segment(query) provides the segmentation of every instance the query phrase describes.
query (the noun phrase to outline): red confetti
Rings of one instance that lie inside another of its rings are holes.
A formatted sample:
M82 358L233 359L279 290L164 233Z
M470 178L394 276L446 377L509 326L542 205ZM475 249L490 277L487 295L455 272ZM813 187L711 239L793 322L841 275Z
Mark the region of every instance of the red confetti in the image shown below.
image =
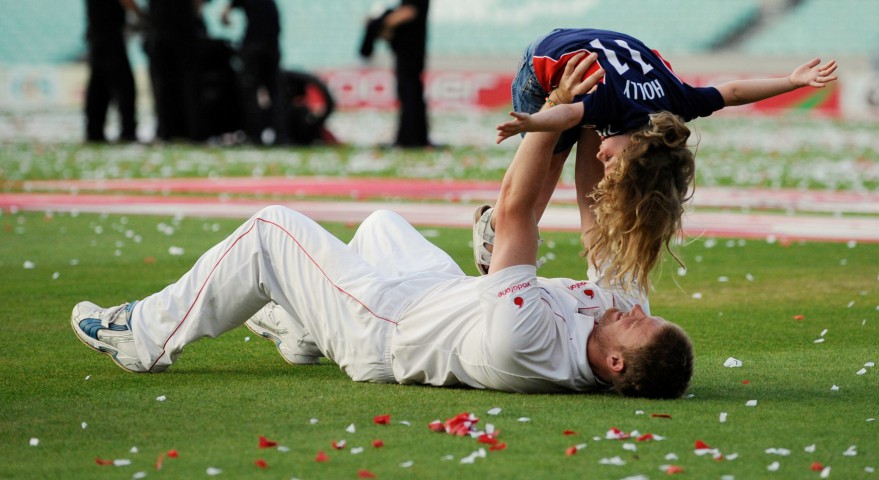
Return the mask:
M337 441L339 442L333 441L332 444L332 448L338 450L344 449L346 445L346 441L344 440Z
M254 463L256 467L261 468L259 469L264 469L268 468L268 466L267 462L263 459L256 459Z
M696 450L697 449L710 449L711 447L701 440L696 440L694 444Z
M793 319L799 321L803 321L805 317L801 314L798 314L793 316Z
M316 462L325 462L329 461L329 457L322 451L319 451L316 456L315 459Z
M377 424L382 425L386 425L390 424L390 415L379 415L374 417L374 423Z
M666 473L670 475L676 474L684 472L684 468L676 465L671 465L666 469Z
M163 466L163 462L165 454L160 454L157 458L156 462L155 463L155 469L157 470L161 470Z
M812 463L811 467L809 468L813 471L819 472L823 470L825 468L824 467L821 463L816 461L817 462Z
M361 478L376 478L376 475L372 472L366 470L360 469L362 470L358 470L358 477Z
M672 418L670 414L660 413L654 413L650 415L653 418L665 418L670 419Z
M442 422L438 421L440 420L436 420L434 421L429 423L428 426L429 429L435 432L441 433L445 432L445 427Z
M483 434L478 437L478 443L481 443L493 445L498 443L498 440L494 434Z
M569 446L565 451L565 455L568 456L572 456L577 453L578 450L576 446Z
M577 435L577 432L572 430L564 430L563 433L563 435L568 436Z
M479 419L469 413L461 413L445 421L445 430L452 435L461 436L468 435Z
M637 437L636 441L640 442L653 440L655 436L651 433L647 433Z
M96 458L96 463L101 466L104 466L113 465L113 460L106 459Z
M264 436L260 435L259 438L259 448L263 449L268 448L277 447L278 443L269 439Z
M376 448L380 448L384 446L384 442L382 440L378 439L372 442L372 446Z
M492 445L489 447L489 451L498 451L506 449L507 445L506 442L500 442L502 443L497 443Z
M609 432L614 439L621 439L619 440L627 439L631 437L631 434L627 433L626 433L615 427L612 427Z
M742 384L746 385L750 384L750 380L745 379L747 380L742 380Z
M173 448L166 453L167 457L172 458L178 458L179 456L179 452Z

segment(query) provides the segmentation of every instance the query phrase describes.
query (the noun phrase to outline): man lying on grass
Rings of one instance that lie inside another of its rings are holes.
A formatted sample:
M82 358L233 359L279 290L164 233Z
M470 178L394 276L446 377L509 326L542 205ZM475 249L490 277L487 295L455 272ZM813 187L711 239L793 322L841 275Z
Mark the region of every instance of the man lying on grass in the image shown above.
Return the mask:
M347 245L310 219L290 209L275 206L262 209L226 239L205 253L178 281L145 299L106 309L85 301L73 308L71 324L78 338L90 347L111 357L120 367L133 372L161 372L171 365L187 344L206 336L215 337L244 323L253 331L273 341L288 363L315 363L322 355L337 364L352 380L442 386L462 385L511 392L590 392L613 388L623 395L653 398L677 398L685 392L692 375L692 345L681 328L658 317L650 316L646 296L637 288L604 288L590 281L537 277L536 265L538 231L533 209L558 133L530 133L524 138L504 179L494 214L496 236L489 274L481 277L466 276L450 256L429 242L399 215L386 210L374 213L363 222Z

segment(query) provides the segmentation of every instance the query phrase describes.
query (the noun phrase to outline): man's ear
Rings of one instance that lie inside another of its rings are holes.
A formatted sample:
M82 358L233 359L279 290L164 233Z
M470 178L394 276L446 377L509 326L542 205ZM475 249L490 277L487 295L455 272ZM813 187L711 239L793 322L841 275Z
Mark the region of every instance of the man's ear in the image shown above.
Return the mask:
M606 358L606 362L608 369L616 375L622 373L625 368L625 362L620 352L611 352Z

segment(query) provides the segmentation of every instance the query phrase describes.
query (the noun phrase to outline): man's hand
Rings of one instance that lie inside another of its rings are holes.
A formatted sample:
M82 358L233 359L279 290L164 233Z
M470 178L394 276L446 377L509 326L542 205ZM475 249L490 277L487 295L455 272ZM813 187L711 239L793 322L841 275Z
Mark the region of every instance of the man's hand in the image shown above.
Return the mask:
M819 66L820 58L816 58L798 67L797 67L789 77L789 81L794 88L798 88L806 86L811 86L817 88L822 88L831 82L837 80L837 76L833 74L837 68L837 64L835 60L831 61Z
M583 78L589 68L594 64L598 57L597 53L592 53L587 56L585 52L581 52L570 59L566 65L563 75L558 86L554 91L556 98L552 100L558 104L562 104L571 103L575 97L586 93L593 89L604 76L604 71L600 68L590 76L584 79Z
M514 135L526 132L530 121L531 115L527 113L519 112L510 112L510 115L516 119L509 121L497 126L498 134L496 141L497 145L507 138Z

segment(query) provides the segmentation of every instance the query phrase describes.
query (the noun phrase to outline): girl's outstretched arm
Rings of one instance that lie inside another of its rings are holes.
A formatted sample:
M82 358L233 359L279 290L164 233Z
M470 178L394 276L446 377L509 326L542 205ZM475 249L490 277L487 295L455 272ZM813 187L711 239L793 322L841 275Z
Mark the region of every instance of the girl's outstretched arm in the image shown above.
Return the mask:
M835 72L838 66L834 59L820 66L820 59L816 58L796 68L788 77L776 78L741 80L736 80L715 86L722 96L725 106L732 106L748 104L768 98L803 87L810 86L816 88L822 88L837 79Z

